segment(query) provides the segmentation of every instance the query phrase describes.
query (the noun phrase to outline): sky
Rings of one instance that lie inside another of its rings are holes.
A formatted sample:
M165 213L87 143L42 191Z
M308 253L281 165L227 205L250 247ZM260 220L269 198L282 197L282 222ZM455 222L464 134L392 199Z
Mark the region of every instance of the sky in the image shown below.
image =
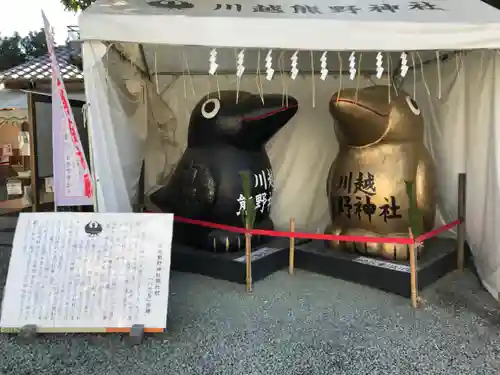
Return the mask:
M41 15L42 8L55 33L55 43L60 44L65 42L67 35L67 31L66 26L78 26L78 16L70 12L66 12L58 0L16 0L10 1L4 0L0 0L0 36L7 36L12 35L15 31L19 32L22 36L26 35L29 31L37 30L43 27L43 23Z

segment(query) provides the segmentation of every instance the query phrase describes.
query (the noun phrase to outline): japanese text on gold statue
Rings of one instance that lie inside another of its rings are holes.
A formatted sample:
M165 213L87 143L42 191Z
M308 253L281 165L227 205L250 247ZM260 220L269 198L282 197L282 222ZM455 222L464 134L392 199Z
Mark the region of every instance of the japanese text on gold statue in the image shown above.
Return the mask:
M382 218L386 223L390 220L403 218L400 213L400 207L397 203L395 196L383 197L385 203L379 206L373 203L372 199L376 192L375 176L369 172L359 172L356 177L353 172L349 172L346 176L341 176L336 187L337 191L343 191L347 194L338 196L335 209L336 213L340 215L345 215L348 219L355 218L361 220L365 215L370 223L373 217L377 215Z

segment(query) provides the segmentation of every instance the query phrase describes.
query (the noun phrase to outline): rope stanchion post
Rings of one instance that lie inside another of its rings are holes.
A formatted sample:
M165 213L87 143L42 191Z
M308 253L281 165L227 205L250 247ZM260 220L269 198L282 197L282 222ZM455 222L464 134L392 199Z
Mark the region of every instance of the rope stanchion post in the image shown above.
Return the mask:
M418 298L417 275L417 259L416 248L413 233L411 228L409 228L409 236L412 241L409 245L410 255L410 279L411 297L411 301L413 308L417 309L418 305Z
M463 271L464 267L465 236L466 232L466 174L461 172L458 176L458 217L460 221L458 225L457 234L457 268L461 271Z
M248 293L252 292L252 260L251 239L252 233L251 231L255 223L256 211L255 203L251 195L250 171L242 171L240 174L242 181L243 196L244 196L246 204L245 208L242 212L242 216L244 224L245 246L245 253L246 287Z
M249 232L245 233L245 252L246 274L246 287L248 293L252 292L252 264L251 243L251 235ZM246 228L248 232L250 230L250 226L247 224Z
M295 223L294 218L290 218L290 225L289 232L259 229L252 229L252 220L246 220L244 228L230 225L221 224L176 216L173 219L178 222L210 228L223 230L235 233L244 234L245 238L245 251L246 285L247 292L253 292L251 236L268 236L289 239L289 272L292 276L294 273L295 238L311 239L315 240L342 241L358 242L363 243L369 242L407 245L409 250L410 282L410 291L411 301L413 308L418 308L420 304L425 303L425 301L419 297L418 278L418 251L425 241L453 228L458 225L463 224L462 217L429 232L415 236L413 232L414 227L408 227L408 237L381 237L338 235L315 233L296 232ZM461 213L465 213L465 210L461 208ZM461 241L463 246L464 240Z
M289 274L292 275L294 274L294 266L295 246L295 238L291 236L290 238L289 251ZM295 220L292 216L290 219L290 227L289 231L293 234L295 231Z

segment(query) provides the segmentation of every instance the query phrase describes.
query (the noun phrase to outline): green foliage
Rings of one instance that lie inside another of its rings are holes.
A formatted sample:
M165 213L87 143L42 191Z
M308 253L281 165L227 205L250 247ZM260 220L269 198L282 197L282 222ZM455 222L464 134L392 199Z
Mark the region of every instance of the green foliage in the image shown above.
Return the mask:
M48 51L45 33L43 29L37 31L30 31L27 36L21 39L20 43L21 49L26 57L33 58L45 55Z
M242 181L243 195L245 199L245 204L246 210L242 213L243 223L246 228L252 229L254 225L256 216L256 211L255 202L252 198L251 189L250 175L251 175L249 171L244 171L239 173Z
M22 52L21 47L21 42L22 38L17 32L13 36L9 37L2 37L0 40L0 71L8 69L12 67L23 63L26 59Z
M2 71L21 64L30 59L36 57L41 56L47 53L47 48L45 35L43 29L36 31L32 31L27 36L21 37L18 32L11 36L0 36L0 71Z
M408 197L409 202L409 206L408 213L409 221L414 237L417 237L423 234L423 214L417 204L417 200L415 184L413 181L405 181L406 188L406 192Z
M92 4L96 0L61 0L62 5L63 5L66 10L75 12L80 11L85 9Z

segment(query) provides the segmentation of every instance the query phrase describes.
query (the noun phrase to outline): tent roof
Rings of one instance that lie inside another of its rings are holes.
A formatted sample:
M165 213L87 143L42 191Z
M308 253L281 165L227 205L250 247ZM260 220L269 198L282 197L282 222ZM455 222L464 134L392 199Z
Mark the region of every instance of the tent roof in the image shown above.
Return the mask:
M392 0L386 4L371 0L325 0L298 2L291 0L272 0L261 6L257 0L222 3L218 0L194 0L190 2L178 0L98 0L79 16L81 40L104 40L108 41L217 47L270 48L341 51L345 50L368 51L436 50L493 49L500 48L500 11L478 0L436 0L422 1Z

